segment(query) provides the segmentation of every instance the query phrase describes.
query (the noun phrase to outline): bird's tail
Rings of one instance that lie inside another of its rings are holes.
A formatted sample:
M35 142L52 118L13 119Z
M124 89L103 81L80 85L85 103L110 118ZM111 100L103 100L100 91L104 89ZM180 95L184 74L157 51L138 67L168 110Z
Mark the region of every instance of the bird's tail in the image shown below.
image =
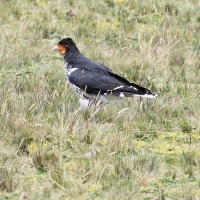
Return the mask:
M115 88L109 91L110 94L122 97L127 96L127 97L132 96L140 96L150 98L154 98L158 96L158 95L143 87L138 85L131 82L130 82L124 78L112 72L108 72L112 77L119 81L119 85ZM108 91L107 92L108 94Z
M139 96L149 98L154 98L158 96L158 94L154 93L147 89L138 85L131 83L130 82L130 86L120 86L112 90L112 94L118 96L122 97L126 96L124 97L135 96Z

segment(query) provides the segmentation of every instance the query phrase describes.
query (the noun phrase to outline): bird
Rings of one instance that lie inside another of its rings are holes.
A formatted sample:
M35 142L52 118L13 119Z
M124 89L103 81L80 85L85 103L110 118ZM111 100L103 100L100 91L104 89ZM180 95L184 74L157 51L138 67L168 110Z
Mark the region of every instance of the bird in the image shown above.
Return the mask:
M154 98L158 96L157 94L150 91L150 90L131 82L119 75L115 73L108 67L100 63L94 61L86 57L80 52L75 43L70 37L60 40L57 45L53 49L53 51L58 51L63 55L64 59L64 65L66 73L66 76L71 87L80 99L80 106L82 110L88 109L93 105L97 105L97 102L100 102L99 105L106 105L116 101L117 100L126 97L138 96L150 98Z

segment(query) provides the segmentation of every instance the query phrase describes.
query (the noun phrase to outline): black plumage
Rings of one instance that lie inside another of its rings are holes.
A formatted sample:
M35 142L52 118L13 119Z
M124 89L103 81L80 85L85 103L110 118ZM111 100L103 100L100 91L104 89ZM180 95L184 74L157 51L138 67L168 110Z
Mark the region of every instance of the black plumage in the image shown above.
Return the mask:
M68 78L69 82L73 89L82 100L88 100L87 105L82 105L83 109L89 107L89 102L93 102L97 99L105 103L109 103L117 98L121 98L125 96L141 96L150 98L154 98L158 95L151 92L151 91L145 88L135 84L116 74L110 69L102 64L93 61L83 56L80 52L71 38L67 38L60 41L56 47L54 47L54 50L58 50L64 55L64 59L67 78Z

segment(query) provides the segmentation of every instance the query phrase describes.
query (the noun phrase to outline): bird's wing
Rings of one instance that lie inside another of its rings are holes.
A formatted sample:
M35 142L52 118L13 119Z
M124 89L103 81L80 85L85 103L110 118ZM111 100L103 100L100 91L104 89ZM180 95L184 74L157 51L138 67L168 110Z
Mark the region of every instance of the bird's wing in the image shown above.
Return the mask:
M107 74L102 71L95 72L91 71L89 71L86 69L75 68L71 68L71 70L72 72L68 74L68 78L71 83L80 88L88 93L93 94L102 94L107 93L107 91L111 90L116 87L120 85L118 84L117 83L117 82L111 79L108 74Z
M131 83L122 77L116 74L115 74L110 70L108 71L103 65L103 68L96 67L96 70L93 64L93 66L86 66L84 67L83 63L80 65L76 64L71 69L71 73L68 74L68 78L71 83L80 88L86 92L90 94L111 94L117 96L127 96L138 95L140 96L151 95L147 97L151 97L152 93L147 89L137 85L133 83Z

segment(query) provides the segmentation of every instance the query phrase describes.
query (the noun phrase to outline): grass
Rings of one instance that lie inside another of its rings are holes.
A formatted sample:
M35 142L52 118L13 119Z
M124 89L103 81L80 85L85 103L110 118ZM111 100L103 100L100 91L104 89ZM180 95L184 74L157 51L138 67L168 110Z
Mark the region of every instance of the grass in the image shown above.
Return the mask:
M200 100L199 96L200 72L200 20L199 5L197 0L187 1L160 1L156 0L146 1L107 0L103 1L59 1L53 2L45 0L31 1L0 0L0 7L0 114L0 199L161 199L200 199L200 137L199 114ZM84 55L98 62L103 63L119 74L136 83L144 86L159 94L157 99L130 98L109 106L105 109L99 110L95 108L85 112L80 111L77 98L66 81L62 57L52 52L53 46L63 37L72 37ZM70 8L74 10L77 16L65 15Z

